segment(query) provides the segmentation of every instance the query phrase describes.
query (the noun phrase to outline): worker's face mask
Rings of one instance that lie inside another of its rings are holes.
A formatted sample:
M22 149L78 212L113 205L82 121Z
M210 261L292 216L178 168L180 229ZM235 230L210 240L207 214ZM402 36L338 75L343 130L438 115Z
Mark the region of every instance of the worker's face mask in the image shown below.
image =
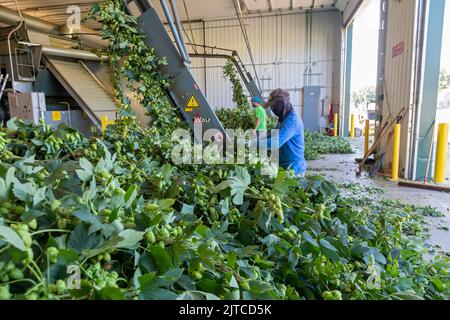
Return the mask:
M277 100L271 108L271 110L279 120L279 122L282 122L286 117L289 113L293 111L293 107L288 99L279 99L281 100Z

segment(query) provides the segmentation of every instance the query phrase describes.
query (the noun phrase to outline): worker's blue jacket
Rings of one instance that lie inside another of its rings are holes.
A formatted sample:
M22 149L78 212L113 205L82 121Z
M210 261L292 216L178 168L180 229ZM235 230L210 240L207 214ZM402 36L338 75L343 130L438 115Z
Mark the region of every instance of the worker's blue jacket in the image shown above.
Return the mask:
M304 155L305 150L304 135L304 127L302 121L295 111L293 111L287 115L285 119L277 127L279 130L278 134L272 135L266 139L259 140L260 146L267 146L268 149L273 148L279 148L279 152L280 166L285 169L293 169L296 175L304 174L307 168L307 164Z

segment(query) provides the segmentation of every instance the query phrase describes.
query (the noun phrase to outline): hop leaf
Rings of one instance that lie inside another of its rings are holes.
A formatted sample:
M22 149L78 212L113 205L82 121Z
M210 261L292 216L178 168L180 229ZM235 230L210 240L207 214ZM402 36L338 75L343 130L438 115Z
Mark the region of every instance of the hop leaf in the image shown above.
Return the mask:
M236 175L228 179L231 190L231 195L233 199L233 203L236 205L243 205L243 200L244 194L251 182L251 177L248 172L246 168L242 167L236 167Z

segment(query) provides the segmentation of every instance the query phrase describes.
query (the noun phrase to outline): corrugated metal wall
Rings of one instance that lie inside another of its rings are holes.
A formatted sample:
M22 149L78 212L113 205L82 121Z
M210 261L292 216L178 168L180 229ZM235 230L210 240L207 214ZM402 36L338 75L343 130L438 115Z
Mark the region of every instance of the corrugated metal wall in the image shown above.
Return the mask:
M385 86L386 88L383 106L383 118L386 119L391 112L394 117L403 107L410 108L412 103L413 75L413 68L415 41L415 32L416 0L410 0L406 1L389 1L389 7L388 26L386 48ZM406 168L410 126L408 113L402 123L402 133L400 157L400 172ZM386 160L389 170L392 162L392 141L387 147L384 141L381 148L387 151ZM396 46L404 41L404 52L394 57L393 51Z
M302 13L294 14L246 18L244 21L255 60L256 68L265 96L268 96L271 90L280 87L287 89L291 92L291 100L300 113L302 104L301 89L306 85L318 85L323 87L322 94L322 99L326 99L338 106L340 102L340 89L341 28L342 20L340 11L327 11L312 13L312 30L310 34L309 30L307 14ZM188 24L183 25L187 34L194 43L236 50L253 75L251 62L239 24L238 20L206 21L204 31L202 23L192 23L190 28ZM224 59L209 59L205 62L203 58L193 58L191 69L201 88L205 89L206 96L213 107L233 107L231 85L222 75L222 69L225 63Z

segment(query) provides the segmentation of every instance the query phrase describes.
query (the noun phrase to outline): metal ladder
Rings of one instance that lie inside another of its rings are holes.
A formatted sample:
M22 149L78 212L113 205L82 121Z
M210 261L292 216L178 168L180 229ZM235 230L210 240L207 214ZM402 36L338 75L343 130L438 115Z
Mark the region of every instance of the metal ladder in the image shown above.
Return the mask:
M259 97L263 102L264 100L263 94L256 84L256 83L249 71L247 70L245 65L236 50L214 47L205 45L193 44L191 42L190 46L195 47L199 47L204 49L204 53L199 53L197 52L188 54L192 57L203 58L207 58L218 59L216 58L229 59L233 63L241 78L249 93L253 97ZM205 52L208 48L210 52Z
M35 74L34 72L35 68L33 56L33 53L29 44L21 42L22 48L16 48L15 53L16 64L17 74L20 81L32 82L36 81Z
M5 76L2 74L0 74L0 99L2 98L4 90L6 86L9 76L9 74L6 74Z
M3 94L9 77L9 73L4 76L3 74L0 74L0 100L2 100ZM4 123L6 115L5 116L5 111L4 106L1 106L0 104L0 127L2 127ZM5 103L7 103L6 101Z

